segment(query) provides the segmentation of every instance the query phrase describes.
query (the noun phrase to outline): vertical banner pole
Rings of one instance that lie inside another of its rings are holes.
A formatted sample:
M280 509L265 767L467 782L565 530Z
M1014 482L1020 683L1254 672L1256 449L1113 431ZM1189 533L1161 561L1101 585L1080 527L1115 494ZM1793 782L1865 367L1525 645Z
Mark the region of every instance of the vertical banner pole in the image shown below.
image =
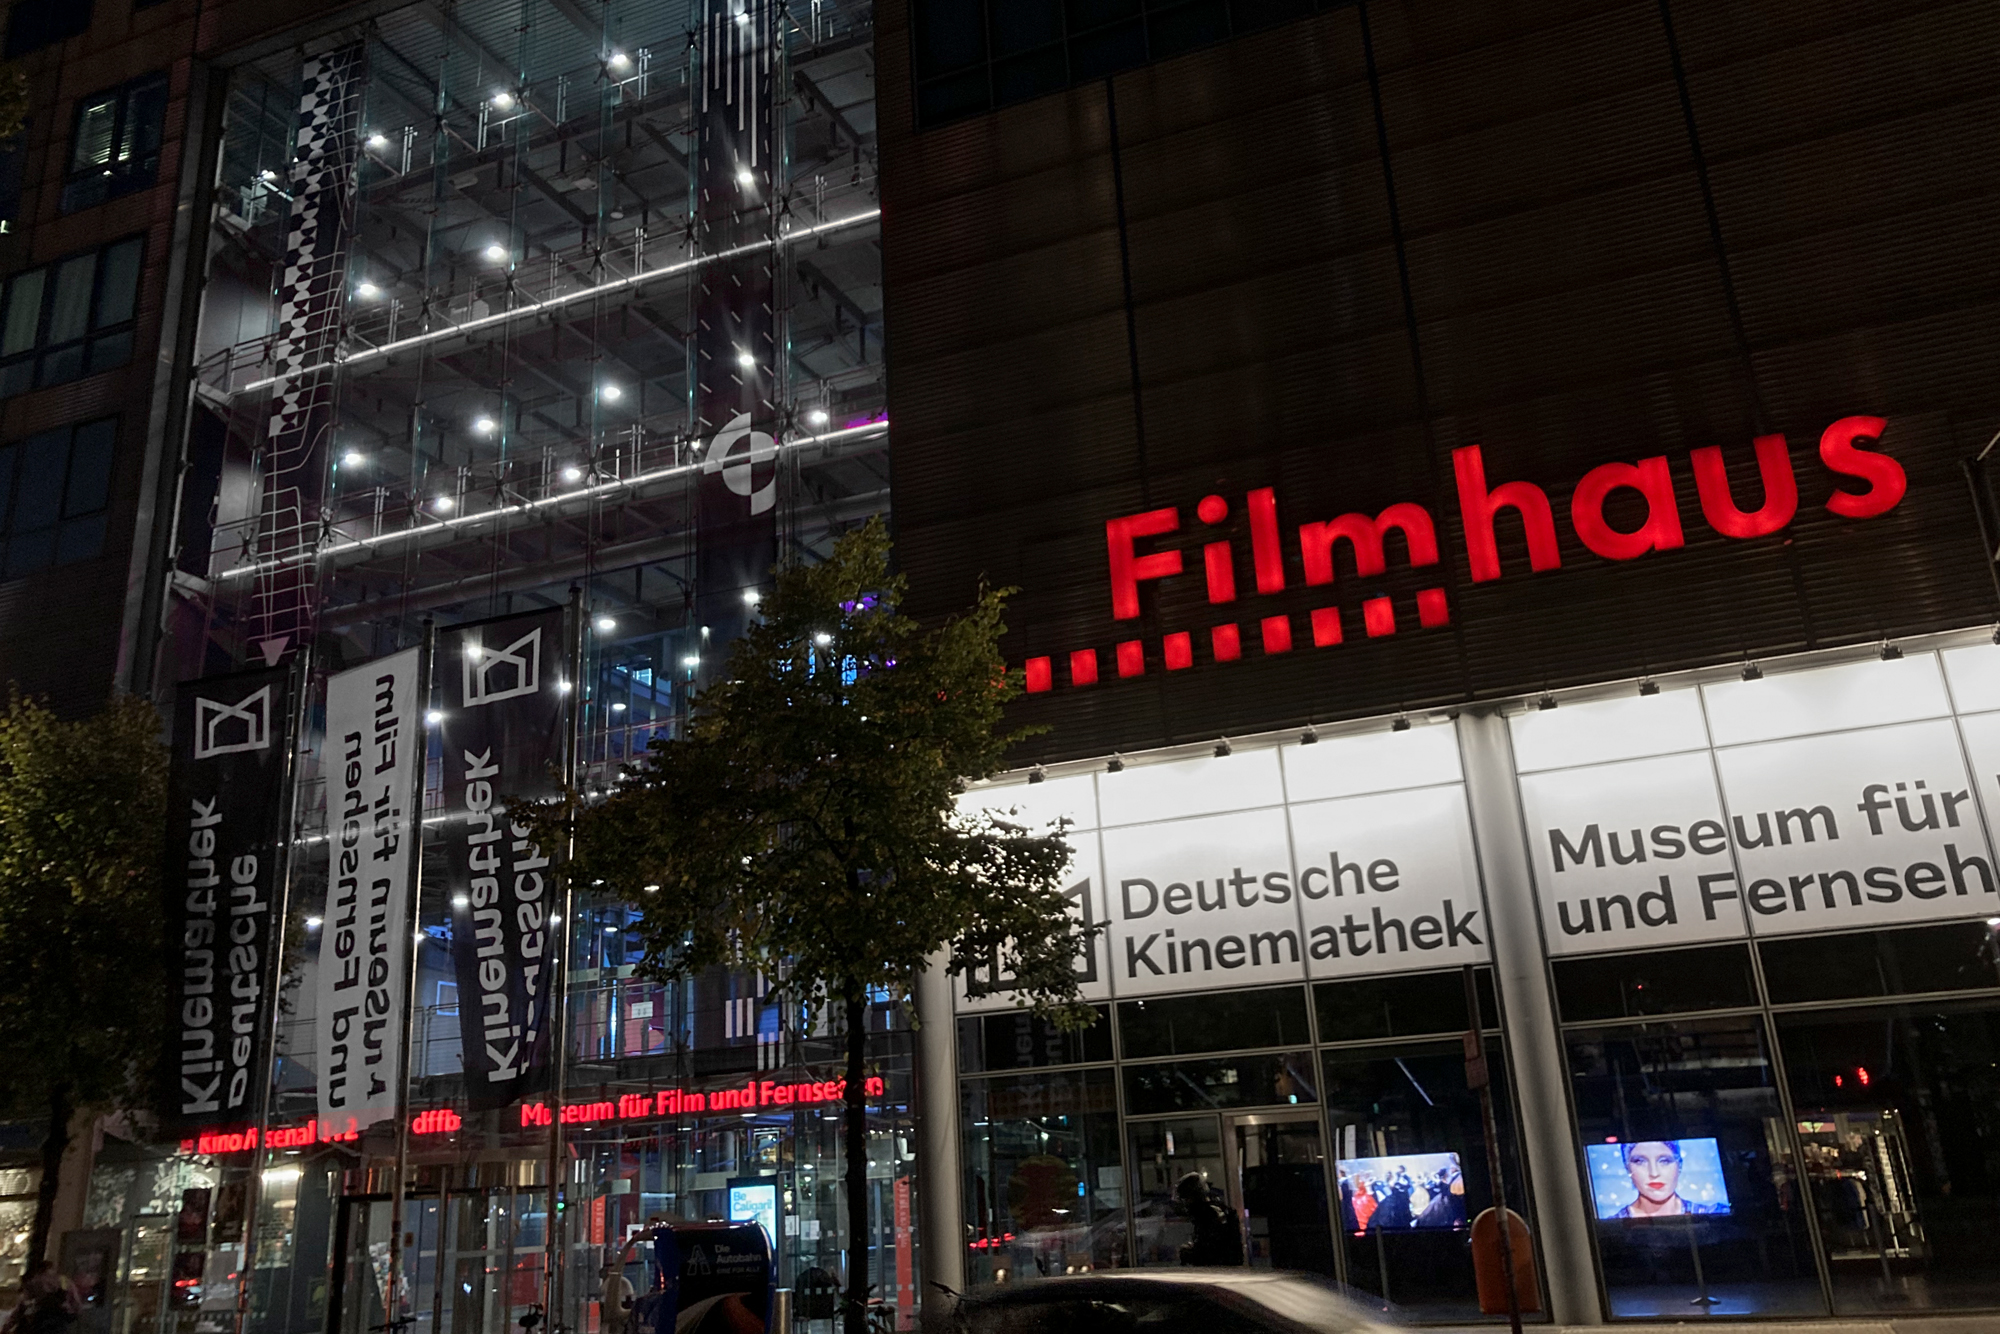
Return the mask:
M1522 1303L1516 1276L1511 1225L1512 1217L1508 1204L1491 1089L1491 1075L1485 1057L1483 1024L1474 964L1465 964L1462 971L1463 989L1470 1027L1463 1039L1469 1084L1478 1090L1495 1214L1499 1225L1499 1253L1505 1275L1510 1334L1521 1334Z
M574 849L573 834L565 840L559 929L551 933L550 950L555 967L550 984L550 1029L552 1042L548 1171L545 1234L545 1316L551 1334L562 1329L562 1272L565 1253L560 1216L563 1136L563 1097L567 1068L569 942L574 938L574 888L568 867ZM580 767L579 738L584 702L584 620L581 590L572 585L568 606L566 661L569 706L561 765L566 798L581 789L577 773Z
M235 1334L244 1334L247 1325L256 1257L258 1219L277 1062L281 1011L276 992L283 984L286 928L289 915L298 819L297 751L310 698L310 647L303 645L292 663L282 756L282 772L284 825L275 844L280 862L267 961L264 968L265 994L271 998L265 1057L258 1086L258 1104L244 1207L244 1236L237 1297Z
M430 699L436 628L426 617L415 682L417 728L411 747L411 776L405 834L409 857L408 912L402 926L409 958L405 979L403 1020L399 1037L395 1164L392 1186L389 1281L385 1285L385 1330L396 1330L403 1290L403 1239L409 1140L411 1062L420 957L418 935L422 873L423 808L429 739L425 718Z

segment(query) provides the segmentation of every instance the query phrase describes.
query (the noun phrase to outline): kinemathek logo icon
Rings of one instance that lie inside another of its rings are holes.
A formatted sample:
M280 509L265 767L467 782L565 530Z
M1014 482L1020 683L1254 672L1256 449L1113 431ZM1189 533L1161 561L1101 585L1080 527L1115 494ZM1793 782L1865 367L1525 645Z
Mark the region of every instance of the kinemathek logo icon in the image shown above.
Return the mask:
M769 433L750 429L748 413L739 413L721 429L709 444L702 467L704 473L720 473L722 482L732 493L748 498L750 515L756 516L774 508L777 477L775 468L760 487L755 479L760 466L775 461L778 452L774 439Z
M470 707L536 693L538 689L542 629L537 627L504 648L487 648L475 642L468 643L463 664L463 704Z
M270 742L271 687L267 685L235 704L196 696L194 758L198 760L220 755L266 749Z

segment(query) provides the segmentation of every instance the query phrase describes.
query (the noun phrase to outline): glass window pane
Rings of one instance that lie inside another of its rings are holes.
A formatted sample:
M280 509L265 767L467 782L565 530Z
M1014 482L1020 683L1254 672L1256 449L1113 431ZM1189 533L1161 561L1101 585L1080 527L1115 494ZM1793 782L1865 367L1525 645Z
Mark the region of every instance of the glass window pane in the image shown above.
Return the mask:
M115 434L115 419L104 419L77 428L71 445L69 473L63 508L64 518L72 518L96 513L106 508Z
M1325 1054L1323 1095L1336 1170L1337 1209L1349 1283L1386 1299L1417 1320L1471 1323L1481 1319L1476 1284L1468 1246L1468 1224L1495 1203L1478 1092L1466 1088L1462 1044L1456 1040L1332 1051ZM1494 1099L1495 1124L1510 1209L1531 1221L1520 1169L1515 1125L1501 1043L1496 1035L1486 1045ZM1535 1306L1535 1293L1522 1293L1524 1307Z
M1024 1010L1009 1010L992 1014L961 1016L958 1020L960 1069L967 1072L1032 1068L1112 1059L1109 1007L1094 1007L1099 1018L1089 1028L1066 1032Z
M1298 986L1231 993L1214 993L1121 1002L1117 1008L1126 1057L1159 1056L1230 1049L1294 1045L1310 1041L1304 993Z
M983 113L990 108L990 95L987 69L982 65L962 74L941 79L921 86L918 90L918 111L920 123L926 126L937 125L961 116Z
M921 80L959 69L985 58L984 16L982 0L919 0L914 17L916 26L916 77Z
M968 1233L968 1276L981 1283L1048 1273L1115 1267L1124 1263L1124 1174L1120 1157L1114 1076L1108 1068L964 1081L961 1085L961 1132L964 1138L964 1203Z
M31 349L35 344L39 327L46 269L37 269L15 276L8 285L4 334L0 334L0 355L15 355Z
M1061 0L1009 0L991 7L989 18L993 51L996 57L1016 54L1061 41L1064 34Z
M1747 945L1728 945L1551 961L1561 1017L1564 1021L1603 1020L1754 1005L1757 1001Z
M15 531L7 543L6 577L15 578L47 566L52 562L55 532L54 527L42 527L24 531Z
M1814 1315L1825 1312L1796 1173L1761 1019L1751 1016L1656 1023L1568 1034L1569 1061L1604 1284L1616 1317L1681 1317L1696 1309L1713 1316Z
M130 320L133 314L143 251L143 238L134 237L111 246L106 252L103 273L99 287L96 327L100 328Z
M31 357L17 363L0 369L0 397L8 397L25 391L33 387L33 377L35 369L35 362Z
M1470 1026L1465 1005L1462 972L1456 971L1384 976L1318 984L1314 989L1321 1041L1327 1043L1384 1037L1463 1032ZM1490 1029L1500 1026L1490 968L1479 967L1476 974L1483 1027Z
M107 166L113 159L113 142L116 129L119 98L115 93L93 99L81 105L78 112L70 168L71 172Z
M1080 37L1073 37L1069 44L1071 79L1077 81L1139 66L1146 61L1144 23L1135 21L1096 30Z
M22 442L14 527L53 523L58 516L67 469L69 428L64 427L35 435Z
M1925 992L1990 988L2000 984L2000 971L1987 925L1979 920L1883 931L1763 941L1758 945L1772 1001L1778 1004Z
M1131 1152L1128 1160L1132 1177L1135 1257L1139 1265L1179 1265L1180 1248L1193 1239L1193 1230L1184 1211L1173 1202L1176 1184L1186 1175L1193 1172L1209 1187L1220 1190L1226 1179L1219 1118L1212 1114L1131 1125Z
M2000 1256L1991 1244L1992 1222L2000 1208L2000 1004L1990 1000L1929 1007L1906 1006L1792 1014L1778 1020L1810 1190L1833 1284L1835 1309L1842 1314L2000 1305Z
M125 364L130 359L134 336L132 330L128 329L122 332L101 336L91 340L86 374L93 374Z
M0 449L0 534L4 534L9 525L13 494L17 449L11 445Z
M91 558L101 554L106 526L106 516L100 513L86 518L67 521L59 528L54 560L56 565Z
M1229 1057L1151 1065L1129 1065L1124 1068L1127 1114L1137 1115L1217 1108L1288 1107L1315 1103L1317 1078L1310 1054L1296 1052Z
M83 337L88 330L94 281L98 257L94 252L66 260L57 265L47 340L52 345Z
M81 343L71 343L65 348L46 354L41 358L38 369L37 385L43 387L67 383L81 377L85 372L85 346Z

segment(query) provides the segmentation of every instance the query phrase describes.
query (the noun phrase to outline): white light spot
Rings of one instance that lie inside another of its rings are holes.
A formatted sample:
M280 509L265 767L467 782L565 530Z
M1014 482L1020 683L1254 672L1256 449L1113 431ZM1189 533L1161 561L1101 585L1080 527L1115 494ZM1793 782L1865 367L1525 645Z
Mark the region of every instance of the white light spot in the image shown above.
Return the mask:
M576 465L572 464L567 466L562 470L561 477L565 481L574 483L582 479L583 475L581 468Z
M349 450L343 455L342 462L344 467L357 468L363 465L366 461L365 455L355 450Z
M356 286L356 293L360 298L371 299L381 294L379 287L371 282L363 281Z
M428 710L425 715L425 721L428 725L435 726L442 722L444 715L440 710ZM477 657L477 650L469 650L468 656Z
M825 647L830 646L833 642L833 637L831 633L822 631L815 634L814 639L814 643L821 647Z
M306 928L310 930L319 928L322 924L322 918L318 916L311 916L306 919L304 924Z
M441 512L448 512L454 508L455 502L451 496L438 496L433 503L435 508Z
M757 364L755 356L750 351L740 351L738 357L738 362L741 367L748 368L752 368Z
M496 262L504 261L509 258L509 250L505 245L497 242L488 245L483 252L487 259Z
M749 188L755 185L756 179L754 172L746 166L736 172L736 178L740 186Z
M810 424L816 427L825 426L830 420L828 412L822 408L815 408L808 412L807 419Z
M761 601L761 591L754 589L744 591L743 600L747 606L756 607Z
M608 65L615 70L622 70L629 67L631 62L629 57L621 51L615 51L609 56Z
M366 141L368 147L378 149L386 147L389 142L386 136L379 132L373 132L368 135Z
M606 384L601 391L604 399L609 402L617 402L622 398L623 390L615 384Z
M623 702L613 703L610 707L610 711L614 713L621 713L625 711L627 707Z
M491 416L482 416L473 422L474 430L483 435L491 435L497 428L497 422Z
M681 661L684 666L692 669L698 667L700 663L700 657L697 655L685 655Z
M595 626L599 633L609 634L617 628L617 621L609 615L596 618Z
M512 108L515 103L515 99L511 93L503 90L492 97L491 102L494 107L504 111Z

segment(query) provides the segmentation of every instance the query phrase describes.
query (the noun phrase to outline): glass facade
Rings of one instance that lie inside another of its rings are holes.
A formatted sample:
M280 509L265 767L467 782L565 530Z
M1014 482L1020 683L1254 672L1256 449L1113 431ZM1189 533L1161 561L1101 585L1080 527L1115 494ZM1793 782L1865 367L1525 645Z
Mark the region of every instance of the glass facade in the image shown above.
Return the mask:
M1028 820L1071 819L1082 914L1108 928L1078 978L1113 1021L1105 1038L1037 1038L1033 1020L994 1008L1005 996L978 990L961 1002L962 1107L971 1263L979 1278L1012 1282L1082 1266L1185 1264L1193 1231L1175 1188L1191 1172L1238 1218L1249 1264L1315 1270L1407 1318L1438 1323L1497 1318L1465 1231L1496 1196L1478 1094L1469 1087L1462 971L1413 968L1423 946L1528 929L1548 1000L1475 972L1506 1200L1528 1225L1539 1280L1525 1304L1542 1312L1566 1212L1610 1319L1799 1318L1991 1309L2000 1298L1980 1234L1993 1209L1995 1019L2000 1019L2000 885L1988 823L2000 796L2000 652L1984 634L1896 657L1813 657L1768 673L1715 672L1642 693L1601 691L1506 714L1511 786L1526 844L1481 827L1474 859L1448 856L1465 791L1494 780L1459 762L1464 729L1360 726L1301 745L1290 735L1062 770L967 798ZM997 1158L993 1102L1005 1097L1073 1118L1045 1137L1063 1189L1094 1190L1088 1234L995 1212L1028 1160ZM1559 1135L1522 1133L1516 1050L1547 1024L1561 1061L1535 1095L1569 1122ZM1289 966L1308 984L1211 990L1224 970L1266 978ZM1014 1032L1024 1055L1002 1081L986 1075ZM1480 867L1523 856L1522 875L1496 882ZM1277 947L1289 930L1307 944L1298 963Z

